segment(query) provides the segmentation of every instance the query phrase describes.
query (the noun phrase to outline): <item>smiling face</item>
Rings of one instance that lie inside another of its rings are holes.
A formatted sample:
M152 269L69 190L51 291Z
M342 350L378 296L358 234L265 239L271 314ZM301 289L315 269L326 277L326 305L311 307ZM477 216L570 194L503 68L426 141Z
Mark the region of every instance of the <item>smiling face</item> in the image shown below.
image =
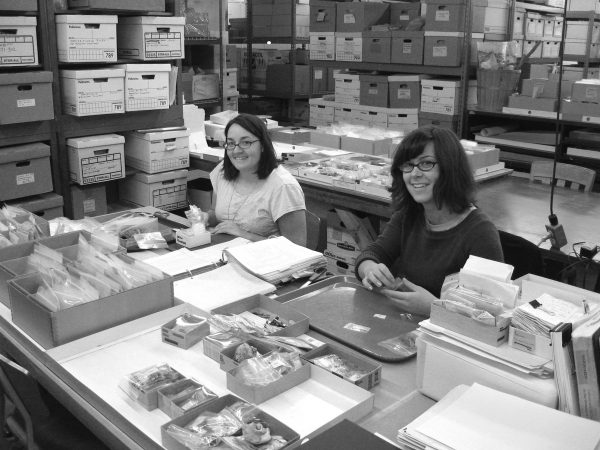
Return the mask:
M417 203L421 204L425 207L436 207L433 192L434 186L440 175L438 163L430 171L423 171L416 167L409 173L403 173L403 180L409 193ZM431 161L436 161L434 146L433 142L429 142L425 147L423 152L418 156L408 161L415 165L424 160Z
M239 144L245 142L253 142L248 148L243 149L238 145L232 150L226 150L229 157L233 165L238 171L246 173L256 173L258 168L261 155L262 147L260 142L257 137L252 134L238 124L234 124L229 127L227 135L227 143L231 142L235 144Z

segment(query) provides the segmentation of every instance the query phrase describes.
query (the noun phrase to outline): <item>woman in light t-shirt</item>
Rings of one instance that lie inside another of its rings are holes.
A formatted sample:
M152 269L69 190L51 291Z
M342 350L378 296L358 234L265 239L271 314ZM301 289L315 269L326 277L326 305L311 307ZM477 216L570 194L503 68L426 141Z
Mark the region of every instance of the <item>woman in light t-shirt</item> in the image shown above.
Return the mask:
M214 193L213 200L213 210L209 211L209 226L214 227L214 233L225 233L256 241L275 235L281 235L300 245L306 246L306 222L304 194L297 180L284 168L278 165L274 148L264 122L254 115L241 114L229 121L225 129L226 142L224 159L210 174Z

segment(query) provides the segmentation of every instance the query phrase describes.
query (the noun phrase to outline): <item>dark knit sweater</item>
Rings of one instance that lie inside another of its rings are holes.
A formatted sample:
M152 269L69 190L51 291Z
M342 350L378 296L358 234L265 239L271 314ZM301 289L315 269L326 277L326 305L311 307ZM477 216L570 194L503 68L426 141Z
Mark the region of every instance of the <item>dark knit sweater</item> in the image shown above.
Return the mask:
M502 262L503 256L497 229L484 213L475 208L465 219L456 226L448 230L435 232L426 228L424 216L415 220L412 227L405 224L400 213L394 213L382 234L361 253L356 262L356 268L363 260L370 259L388 266L394 276L405 277L410 281L424 288L438 297L444 280L447 275L459 272L469 255L473 255Z

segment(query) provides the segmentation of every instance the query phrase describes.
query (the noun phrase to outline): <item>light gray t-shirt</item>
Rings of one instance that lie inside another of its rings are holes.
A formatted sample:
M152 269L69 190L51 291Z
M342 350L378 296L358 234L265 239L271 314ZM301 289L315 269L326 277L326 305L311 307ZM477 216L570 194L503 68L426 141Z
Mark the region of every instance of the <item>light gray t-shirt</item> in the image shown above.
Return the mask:
M213 189L217 197L217 203L215 207L215 213L217 221L232 220L245 230L266 237L280 233L276 221L285 214L298 210L305 210L304 194L298 182L284 167L280 166L273 170L267 179L259 180L255 188L249 194L241 194L236 191L236 182L227 181L224 177L222 161L210 174Z

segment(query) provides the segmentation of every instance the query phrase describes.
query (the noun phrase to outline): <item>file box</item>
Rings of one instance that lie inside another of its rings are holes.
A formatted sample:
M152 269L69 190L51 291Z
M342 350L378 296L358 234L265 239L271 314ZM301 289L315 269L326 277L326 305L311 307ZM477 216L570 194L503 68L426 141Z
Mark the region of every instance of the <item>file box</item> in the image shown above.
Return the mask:
M55 218L64 216L63 211L63 196L50 192L7 202L8 205L20 207L35 214L36 216L44 218L46 220L50 220Z
M117 68L125 70L125 111L129 112L134 111L160 109L169 109L169 77L171 72L171 68L170 64L125 64L113 66Z
M424 31L399 31L395 30L391 32L391 62L401 64L423 64L424 46Z
M48 120L52 120L54 116L52 88L53 77L52 72L46 71L34 72L6 73L0 74L0 95L3 100L2 107L0 110L0 125Z
M390 129L403 131L407 132L418 127L418 116L419 108L389 108L387 115L387 128ZM389 154L391 158L394 154Z
M336 32L337 3L333 1L310 0L310 28L311 32Z
M343 2L337 3L336 20L336 32L361 32L368 29L373 25L380 24L389 23L390 12L389 9L389 4L381 3L373 3Z
M461 32L429 32L425 31L424 52L423 64L427 65L457 67L461 65L463 40L465 34Z
M126 164L129 166L150 174L180 169L188 168L190 163L189 140L190 132L187 128L170 130L168 129L157 129L144 132L143 130L126 134L124 151Z
M165 0L68 0L69 8L85 9L108 10L121 10L151 12L165 12Z
M335 60L340 61L350 61L359 62L363 61L363 53L362 32L335 32Z
M153 174L149 174L138 172L127 178L119 183L119 192L121 198L141 206L151 206L168 211L187 207L187 169L181 169L172 171Z
M424 0L426 10L424 31L431 31L458 32L464 30L465 8L468 4L463 0ZM485 8L490 0L471 0L470 4L471 8L471 32L484 32Z
M71 181L75 182L81 185L96 183L118 179L125 178L124 137L116 134L107 134L105 135L97 135L85 137L67 139L67 148L69 159L69 172Z
M509 333L508 342L511 347L551 360L553 357L552 346L550 338L544 336L538 335L510 326L509 329Z
M238 109L238 105L239 95L233 95L225 97L223 104L223 110L228 110L237 111Z
M15 278L8 282L11 305L12 321L40 345L46 349L72 341L117 325L169 308L173 306L173 279L169 277L107 297L55 312L49 311L33 298L42 281L39 273L34 273ZM120 257L130 261L134 261L125 255Z
M363 44L362 54L364 62L385 63L391 63L391 37L392 33L389 31L364 31L362 38L362 46Z
M36 17L21 16L5 17L0 17L0 68L7 67L35 66L38 65L37 33L36 31L37 21Z
M421 2L408 3L410 2L395 2L390 4L390 24L392 25L401 27L403 29L412 20L420 16L421 14Z
M422 76L416 75L393 75L388 77L389 83L389 108L396 108L404 109L409 108L420 108L421 98L420 91L421 86L420 81Z
M0 172L2 175L0 178L0 200L4 201L53 191L52 177L50 163L50 147L43 143L32 143L22 145L0 148Z
M81 219L85 217L103 215L108 213L106 195L106 188L103 183L80 186L74 185L70 186L71 205L72 209L73 219Z
M185 17L139 16L132 17L121 17L117 26L118 57L145 61L152 60L184 59L184 35Z
M38 9L37 0L0 0L0 10L11 11L37 11Z
M64 113L76 116L86 116L125 113L125 71L117 68L109 69L77 70L60 70L60 79Z
M55 15L58 58L59 62L115 62L117 58L117 49L116 28L118 19L116 15L65 15Z
M441 127L450 129L456 132L458 125L458 115L448 115L444 114L432 113L418 112L418 122L419 126L433 125Z
M310 60L335 60L336 56L336 37L334 31L326 32L328 31L314 32L311 31L309 35L310 49Z
M238 68L227 68L225 71L223 83L223 95L225 96L238 95L238 87L237 83L238 75Z

